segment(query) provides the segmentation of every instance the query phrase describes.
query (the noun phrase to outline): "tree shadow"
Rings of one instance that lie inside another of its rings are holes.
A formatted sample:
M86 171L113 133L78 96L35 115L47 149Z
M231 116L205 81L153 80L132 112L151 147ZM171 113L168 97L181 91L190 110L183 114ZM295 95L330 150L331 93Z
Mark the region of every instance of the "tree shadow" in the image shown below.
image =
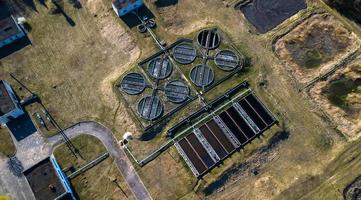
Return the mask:
M46 8L48 8L47 3L46 5L46 0L39 0L39 3Z
M70 26L74 27L76 24L72 18L66 13L62 7L63 6L61 6L55 1L53 1L53 3L56 7L58 11L59 9L60 14L62 14L63 15L67 22Z
M157 0L155 3L156 6L159 7L166 7L170 6L175 5L178 3L178 0Z
M15 41L14 42L7 45L1 48L0 49L0 59L4 58L13 53L20 50L25 47L32 44L31 43L31 42L27 36L25 35L24 37Z
M133 28L141 24L141 22L137 17L136 15L132 13L129 13L125 15L120 17L120 18L129 28ZM140 17L145 16L147 16L149 20L150 19L154 19L155 17L153 13L145 6L143 6L139 8L137 12Z
M38 11L35 3L34 0L3 0L4 4L6 4L12 14L17 15L25 15L29 13L30 12L35 12L39 13L39 11Z
M32 9L33 11L38 12L38 11L35 4L33 0L22 0L26 6Z

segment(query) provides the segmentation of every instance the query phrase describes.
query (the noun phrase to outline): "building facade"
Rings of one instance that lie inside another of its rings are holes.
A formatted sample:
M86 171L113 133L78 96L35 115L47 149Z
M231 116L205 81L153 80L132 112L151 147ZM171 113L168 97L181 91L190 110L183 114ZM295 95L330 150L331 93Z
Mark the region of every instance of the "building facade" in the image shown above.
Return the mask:
M23 108L21 106L20 101L17 97L14 91L8 82L1 80L0 81L0 122L1 124L5 124L12 120L13 119L15 119L24 114Z
M144 5L143 0L113 0L112 5L113 8L117 15L118 16L120 17L125 15L135 10Z
M64 193L55 199L58 200L64 199L64 198L66 195L68 199L77 200L72 190L72 189L71 185L66 175L62 170L62 169L56 160L56 159L53 154L52 156L51 154L50 159L51 163L52 163L55 170L58 176L61 183L65 190L65 193Z
M24 32L20 26L16 21L12 15L0 19L0 48L1 48L11 43L24 37L25 37L25 33Z

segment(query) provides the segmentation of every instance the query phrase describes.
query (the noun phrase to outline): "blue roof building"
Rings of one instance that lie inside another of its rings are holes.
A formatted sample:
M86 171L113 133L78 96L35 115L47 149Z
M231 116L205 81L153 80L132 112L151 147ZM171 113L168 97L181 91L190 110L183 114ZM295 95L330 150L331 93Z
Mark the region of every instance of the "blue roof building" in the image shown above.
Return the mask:
M113 8L117 15L118 16L120 17L125 15L133 11L138 9L140 7L144 5L143 0L113 0L112 5Z
M0 80L0 122L1 124L5 124L12 120L17 118L24 114L23 108L21 107L20 102L11 86L6 81Z
M20 26L16 21L12 15L8 15L10 16L2 17L0 19L0 48L1 48L18 40L26 36L24 32Z

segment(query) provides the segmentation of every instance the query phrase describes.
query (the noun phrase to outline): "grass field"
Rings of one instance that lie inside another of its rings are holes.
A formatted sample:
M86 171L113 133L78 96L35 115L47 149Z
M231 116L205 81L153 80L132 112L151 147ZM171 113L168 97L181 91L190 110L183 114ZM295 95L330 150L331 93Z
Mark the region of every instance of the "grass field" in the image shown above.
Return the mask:
M84 173L71 180L71 183L80 199L84 200L99 199L133 199L132 194L113 162L112 158L108 157L108 158ZM106 152L106 150L102 143L96 137L85 135L81 135L72 140L74 146L78 148L82 157L77 159L73 156L64 143L55 149L54 154L61 167L64 168L72 166L77 169ZM117 184L119 184L119 188L111 181L116 180ZM124 190L125 194L121 191Z
M68 16L75 22L75 26L70 26L61 14L55 15L49 14L49 10L35 1L37 12L29 8L25 15L31 27L31 31L28 35L32 44L0 60L0 78L9 80L22 98L30 95L19 89L19 85L13 82L7 74L11 72L36 93L40 95L43 102L61 125L65 127L82 120L97 120L118 131L124 132L124 123L131 123L118 116L127 116L122 108L118 109L119 103L115 98L112 88L112 83L139 55L139 51L129 31L122 27L121 23L109 9L111 5L100 0L82 4L84 8L77 10L64 1L64 9ZM30 113L41 110L33 106L28 108ZM94 6L100 10L94 10ZM111 22L106 23L106 19ZM55 132L45 134L50 135ZM94 17L95 13L99 16Z
M7 156L14 155L16 149L13 142L9 132L6 128L0 128L0 156Z

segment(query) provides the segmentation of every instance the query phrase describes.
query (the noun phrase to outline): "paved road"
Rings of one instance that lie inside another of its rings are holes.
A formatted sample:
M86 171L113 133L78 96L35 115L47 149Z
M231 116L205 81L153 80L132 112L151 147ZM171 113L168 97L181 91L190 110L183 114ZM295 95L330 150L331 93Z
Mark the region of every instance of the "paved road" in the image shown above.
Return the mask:
M119 171L120 171L128 184L137 200L151 200L152 198L134 169L131 162L122 148L120 147L111 131L99 123L88 121L90 122L81 122L69 128L64 131L69 138L73 138L82 134L88 134L97 137L104 145L115 162ZM62 142L62 137L59 135L49 138L44 138L38 133L34 133L34 134L23 140L21 142L15 143L17 150L16 156L21 162L25 170L30 167L51 155L54 146ZM6 158L0 158L0 194L10 194L14 200L33 200L34 197L24 176L17 177L11 173L8 167Z
M152 199L149 193L133 167L131 162L128 158L124 150L120 146L112 133L109 129L98 123L92 122L83 122L76 125L65 130L66 135L71 138L72 138L82 133L86 133L92 135L96 137L103 142L104 145L107 149L110 155L114 160L119 170L125 179L137 200L150 200Z

